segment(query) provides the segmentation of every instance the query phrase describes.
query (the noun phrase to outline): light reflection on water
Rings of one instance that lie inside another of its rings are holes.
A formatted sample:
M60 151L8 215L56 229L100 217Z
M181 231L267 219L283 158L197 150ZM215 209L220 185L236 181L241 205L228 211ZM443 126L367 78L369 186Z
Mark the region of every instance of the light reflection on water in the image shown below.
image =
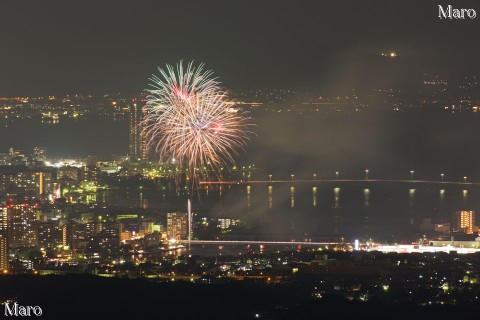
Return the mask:
M295 207L295 187L291 186L290 189L290 207L293 208Z
M432 218L435 223L448 222L453 212L460 210L479 210L480 188L472 187L442 186L441 188L427 185L411 187L403 185L355 185L323 184L313 185L295 183L295 185L246 185L223 186L222 190L212 185L208 191L202 190L193 196L193 210L200 215L214 217L228 217L237 218L256 223L263 222L266 232L314 234L348 234L359 235L380 232L400 232L404 226L410 227L420 224L423 218ZM162 212L173 210L186 210L187 195L163 191L144 190L140 192L120 190L111 190L85 196L88 201L102 201L111 205L155 210Z
M268 186L268 199L269 203L268 208L271 209L273 205L273 186L269 185L271 186Z

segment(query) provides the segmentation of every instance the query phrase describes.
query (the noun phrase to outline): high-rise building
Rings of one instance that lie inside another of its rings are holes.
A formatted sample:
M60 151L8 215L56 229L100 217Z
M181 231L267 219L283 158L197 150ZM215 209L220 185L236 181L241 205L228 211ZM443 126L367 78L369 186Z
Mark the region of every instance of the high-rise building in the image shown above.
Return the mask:
M135 101L130 105L129 109L130 115L130 120L129 151L129 155L130 159L135 161L147 159L146 140L142 134L142 121L144 117L142 103Z
M0 270L7 270L8 268L8 254L9 252L8 247L7 228L8 224L7 207L0 207Z
M64 224L62 227L62 244L65 246L69 246L72 248L77 248L79 243L80 237L79 238L80 233L79 230L80 224L72 222L71 222Z
M37 245L37 234L35 226L36 216L36 208L27 204L18 204L14 205L7 206L7 232L8 244L10 248L23 247L28 247Z
M178 240L187 239L188 235L188 213L184 212L175 212L171 213L167 213L167 237L170 239L176 239Z
M62 245L62 231L59 225L58 219L45 222L37 222L37 232L38 246L46 248L53 248L59 245Z
M52 180L52 173L50 172L34 172L35 185L36 189L34 190L39 193L38 194L42 195L47 193L51 193L53 190L52 185L53 187Z
M7 237L1 234L0 235L0 269L3 270L7 270L8 268L8 252L9 252L8 248L8 244Z
M466 233L467 234L472 234L475 230L476 226L475 225L475 211L471 210L472 211L459 211L455 212L454 217L454 221L455 230L458 231L462 231Z
M7 207L0 207L0 234L4 235L5 237L7 234L8 218L7 211L8 211Z

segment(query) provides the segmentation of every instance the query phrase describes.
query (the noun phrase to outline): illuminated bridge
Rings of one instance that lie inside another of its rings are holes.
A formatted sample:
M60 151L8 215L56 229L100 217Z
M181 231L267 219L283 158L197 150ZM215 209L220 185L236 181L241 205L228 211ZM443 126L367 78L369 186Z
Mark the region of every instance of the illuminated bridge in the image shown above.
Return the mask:
M271 184L299 184L306 183L310 184L329 183L381 183L404 184L432 184L449 186L447 185L470 186L480 186L480 183L476 182L458 181L448 181L426 180L416 180L406 179L402 180L380 179L311 179L294 179L290 180L257 180L223 181L201 181L199 185L236 185Z

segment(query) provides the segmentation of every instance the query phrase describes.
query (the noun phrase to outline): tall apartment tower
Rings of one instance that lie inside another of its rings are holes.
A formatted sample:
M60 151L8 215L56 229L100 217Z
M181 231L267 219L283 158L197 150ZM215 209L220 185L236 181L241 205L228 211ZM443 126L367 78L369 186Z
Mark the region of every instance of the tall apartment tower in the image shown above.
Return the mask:
M454 217L454 224L456 231L462 231L466 233L467 234L472 234L475 230L476 226L475 225L475 211L471 210L472 211L459 211L455 212Z
M183 240L187 239L188 235L188 213L184 212L174 212L172 213L167 213L167 237L170 239Z
M8 207L6 206L2 207L0 207L0 234L7 236L8 216Z
M35 208L26 204L18 204L16 205L10 205L7 209L7 232L8 244L10 248L27 247L38 245L35 221L36 221L36 212Z
M7 270L8 268L8 264L9 250L7 234L7 207L0 207L0 270Z
M143 108L143 103L138 101L134 101L129 107L130 117L130 123L129 127L130 131L129 138L129 156L131 160L147 160L146 140L142 134L142 121L144 117Z
M9 254L8 246L7 237L1 234L0 235L0 270L8 270L8 265L9 267L8 260L8 252Z

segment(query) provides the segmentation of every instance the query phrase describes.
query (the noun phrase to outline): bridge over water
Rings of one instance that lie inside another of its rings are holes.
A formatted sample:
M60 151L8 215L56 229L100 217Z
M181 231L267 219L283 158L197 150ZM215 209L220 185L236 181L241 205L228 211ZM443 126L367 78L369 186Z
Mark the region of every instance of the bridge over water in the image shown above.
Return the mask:
M416 232L431 225L451 222L452 214L458 211L480 211L480 182L464 180L454 181L407 179L298 179L271 180L267 179L219 181L201 181L200 185L204 196L217 205L213 212L220 217L226 216L243 217L265 221L266 228L273 226L285 233L298 234L302 233L314 235L313 240L324 240L323 235L365 235L378 234L389 235L404 232Z
M291 180L250 180L228 181L201 181L200 184L205 186L210 185L238 185L263 184L267 185L272 184L310 184L333 183L340 183L344 184L353 183L372 183L379 184L377 183L400 184L428 184L444 186L454 185L459 186L480 186L480 182L454 181L423 180L417 180L405 179L401 180L385 179L298 179L300 180L293 179Z

